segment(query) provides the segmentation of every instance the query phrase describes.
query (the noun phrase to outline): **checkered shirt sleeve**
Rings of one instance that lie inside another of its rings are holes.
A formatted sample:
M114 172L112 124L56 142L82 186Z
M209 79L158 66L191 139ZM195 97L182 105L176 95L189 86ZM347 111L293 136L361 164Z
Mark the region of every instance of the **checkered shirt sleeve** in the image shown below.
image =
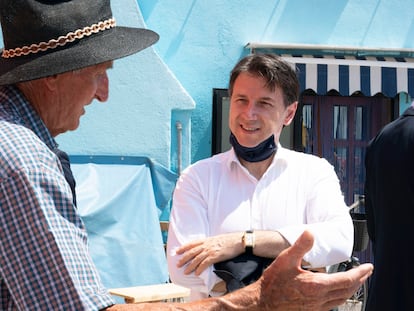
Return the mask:
M2 120L1 103L0 97L0 310L99 310L114 304L113 300L101 283L99 275L88 252L86 231L73 203L71 191L63 175L59 161L53 152L30 130L25 127Z

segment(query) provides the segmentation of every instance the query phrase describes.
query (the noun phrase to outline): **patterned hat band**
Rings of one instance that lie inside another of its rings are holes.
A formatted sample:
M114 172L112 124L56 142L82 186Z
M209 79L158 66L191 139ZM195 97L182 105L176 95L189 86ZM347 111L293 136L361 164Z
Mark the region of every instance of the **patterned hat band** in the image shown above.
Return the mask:
M41 42L37 44L32 44L29 46L18 47L14 49L3 49L2 54L2 58L10 58L22 56L27 55L33 53L33 54L50 49L54 49L58 47L63 46L78 39L81 39L92 34L107 30L116 26L115 18L112 18L77 30L73 32L70 32L64 36L61 36L57 39L52 39L47 42Z

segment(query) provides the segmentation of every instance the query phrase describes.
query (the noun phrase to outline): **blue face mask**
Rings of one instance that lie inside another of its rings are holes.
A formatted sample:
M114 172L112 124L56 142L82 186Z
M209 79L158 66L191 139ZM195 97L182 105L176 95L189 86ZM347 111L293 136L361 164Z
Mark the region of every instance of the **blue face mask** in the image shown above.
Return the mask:
M271 156L277 151L277 147L274 140L274 135L272 135L267 139L254 147L246 147L239 144L235 136L231 132L230 137L230 143L233 147L237 156L248 162L259 162L267 159Z

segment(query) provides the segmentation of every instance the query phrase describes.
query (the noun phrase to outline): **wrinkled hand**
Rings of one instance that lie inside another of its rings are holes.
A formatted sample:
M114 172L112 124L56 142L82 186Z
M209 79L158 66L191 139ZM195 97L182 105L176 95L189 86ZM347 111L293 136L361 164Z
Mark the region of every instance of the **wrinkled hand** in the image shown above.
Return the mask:
M219 235L193 241L182 246L176 250L177 254L182 256L176 265L180 268L186 265L184 272L185 274L189 274L193 272L197 275L199 275L207 268L215 263L232 258L241 254L244 250L242 249L241 242L242 234L238 232L239 233L231 233Z
M254 291L259 291L259 300L258 302L260 310L329 310L341 304L352 295L363 282L372 274L373 268L372 264L363 264L346 272L342 272L329 274L323 273L315 273L301 269L301 263L303 255L310 250L313 244L313 235L306 230L298 239L293 246L282 252L278 257L264 272L259 281L254 284L249 286Z
M345 302L372 273L374 267L370 264L363 264L348 271L329 274L323 273L315 273L304 270L300 266L304 254L310 250L313 244L313 235L306 230L298 239L294 245L283 251L265 271L259 280L248 286L223 296L210 298L193 302L172 304L168 303L119 304L108 307L107 311L136 310L215 310L287 311L292 310L327 311ZM186 246L190 251L207 241L191 242L192 246ZM213 246L216 242L209 241Z

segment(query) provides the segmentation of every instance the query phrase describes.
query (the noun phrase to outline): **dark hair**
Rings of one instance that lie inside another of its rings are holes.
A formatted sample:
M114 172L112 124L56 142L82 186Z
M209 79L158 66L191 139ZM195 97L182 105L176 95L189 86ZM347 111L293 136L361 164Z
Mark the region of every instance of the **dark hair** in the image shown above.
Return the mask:
M283 93L284 101L286 107L298 100L299 96L299 82L294 68L280 57L273 54L253 54L245 57L237 63L231 72L229 84L229 95L232 95L234 83L240 73L246 72L252 74L265 78L267 87L273 92L277 87L280 87Z

